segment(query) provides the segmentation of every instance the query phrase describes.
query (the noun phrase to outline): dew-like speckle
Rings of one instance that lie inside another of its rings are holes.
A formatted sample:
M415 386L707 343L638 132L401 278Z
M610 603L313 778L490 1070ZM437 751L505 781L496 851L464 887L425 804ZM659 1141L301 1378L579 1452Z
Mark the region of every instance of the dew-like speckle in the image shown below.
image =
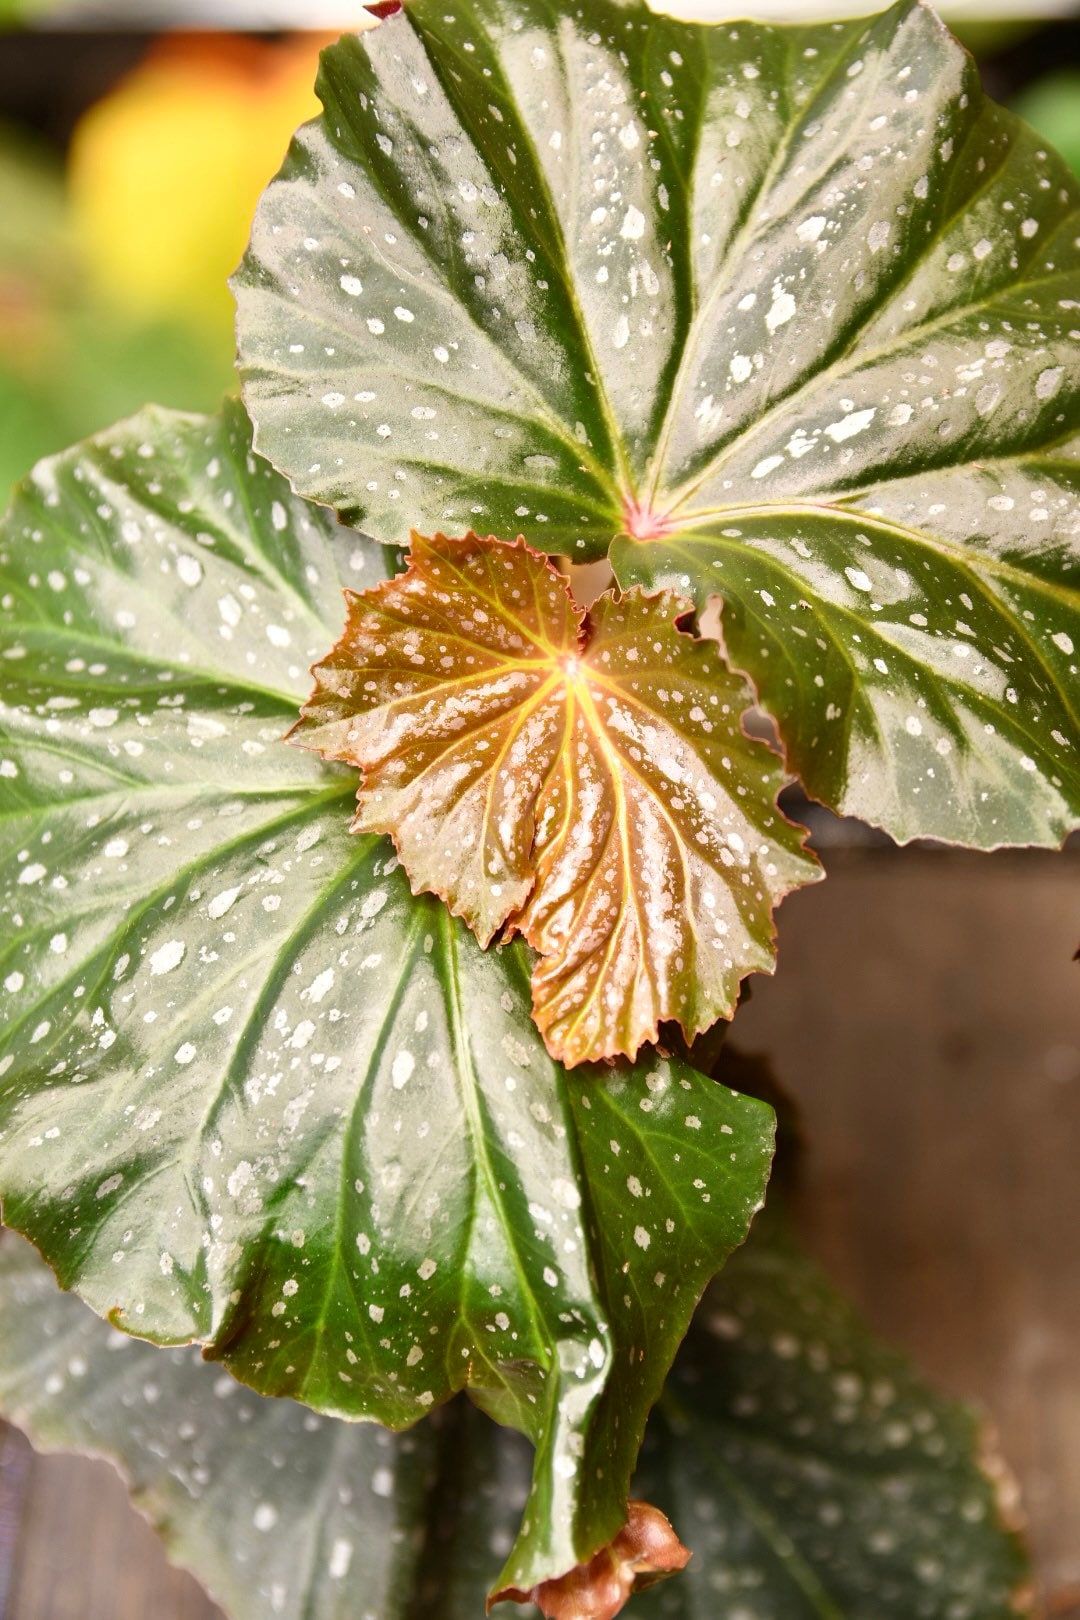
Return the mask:
M815 215L807 218L797 227L796 234L800 241L807 243L814 243L819 240L827 225L827 219L821 215Z
M632 205L626 211L619 234L626 240L640 240L644 235L646 226L645 215L636 207Z
M1044 369L1036 380L1035 391L1036 397L1040 400L1046 400L1052 398L1057 392L1064 374L1065 369L1061 366Z
M239 885L220 891L212 897L207 906L208 915L211 919L218 920L226 914L235 902L241 892L241 887Z
M174 970L183 959L186 949L185 943L179 939L172 939L165 943L152 953L149 959L150 973L155 976L166 974Z
M337 1537L333 1542L328 1563L328 1572L332 1580L344 1580L349 1573L354 1552L353 1543L345 1538Z
M770 334L774 334L778 329L792 320L796 313L797 305L793 295L778 283L774 287L772 304L764 319Z
M860 411L852 412L838 421L828 425L824 431L834 442L841 443L865 430L873 421L876 415L876 408L872 407Z

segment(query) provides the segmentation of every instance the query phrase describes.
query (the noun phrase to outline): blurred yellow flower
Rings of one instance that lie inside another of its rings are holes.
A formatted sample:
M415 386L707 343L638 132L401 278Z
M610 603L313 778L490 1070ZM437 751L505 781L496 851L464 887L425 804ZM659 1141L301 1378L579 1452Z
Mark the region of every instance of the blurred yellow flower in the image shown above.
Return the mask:
M69 175L75 233L94 291L138 318L176 317L219 333L232 327L232 302L225 283L244 248L258 196L280 162L294 129L319 111L313 88L319 49L328 36L304 35L280 45L225 35L175 35L158 42L132 73L83 117L74 136Z

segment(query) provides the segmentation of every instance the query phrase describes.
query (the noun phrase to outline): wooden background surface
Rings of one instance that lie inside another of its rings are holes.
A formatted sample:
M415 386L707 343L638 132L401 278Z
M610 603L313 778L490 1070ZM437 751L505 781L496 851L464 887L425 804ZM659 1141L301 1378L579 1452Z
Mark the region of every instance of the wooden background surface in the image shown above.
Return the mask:
M741 1047L768 1052L802 1113L808 1144L799 1214L809 1244L879 1332L904 1348L947 1390L977 1400L992 1416L1024 1494L1044 1611L1059 1620L1080 1620L1080 964L1071 960L1080 942L1080 854L970 857L931 851L833 854L829 883L788 900L781 913L781 972L771 981L760 980L736 1027ZM34 1459L20 1437L0 1431L0 1620L212 1620L217 1613L187 1575L169 1569L151 1533L127 1506L122 1487L104 1464L66 1458Z

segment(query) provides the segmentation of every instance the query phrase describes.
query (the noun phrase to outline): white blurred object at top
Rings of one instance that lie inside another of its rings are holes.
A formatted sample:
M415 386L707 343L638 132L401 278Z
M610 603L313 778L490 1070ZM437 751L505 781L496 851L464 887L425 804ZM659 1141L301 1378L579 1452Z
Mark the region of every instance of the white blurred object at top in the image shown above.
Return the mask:
M55 0L42 6L36 21L46 26L133 27L151 30L161 26L243 29L354 29L371 25L361 0ZM654 8L682 18L705 21L747 19L805 24L866 15L887 8L870 0L742 0L653 0ZM1079 0L945 0L937 7L946 20L979 22L1007 20L1027 21L1076 15L1080 8Z

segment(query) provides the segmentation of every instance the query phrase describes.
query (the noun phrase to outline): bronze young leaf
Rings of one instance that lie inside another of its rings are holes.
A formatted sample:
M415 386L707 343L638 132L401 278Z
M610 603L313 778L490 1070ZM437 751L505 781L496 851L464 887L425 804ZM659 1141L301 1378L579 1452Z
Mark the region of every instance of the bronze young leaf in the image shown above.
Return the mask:
M635 1052L672 1018L691 1036L733 1012L743 976L774 965L772 909L790 890L817 877L816 863L803 849L803 830L787 821L774 802L785 777L779 761L741 729L752 692L725 664L716 645L679 631L676 621L690 605L672 592L605 594L586 617L551 564L526 546L468 535L460 539L414 537L408 572L363 594L348 593L348 621L342 640L315 669L317 685L293 734L301 745L361 767L355 830L390 832L415 890L436 892L487 943L504 923L541 953L533 975L533 1014L553 1055L570 1064Z
M535 1604L546 1620L614 1620L632 1595L686 1568L692 1554L681 1542L664 1514L648 1502L634 1501L628 1502L628 1521L616 1536L590 1559L558 1578L547 1580L528 1591L513 1587L495 1591L492 1602L507 1600Z

